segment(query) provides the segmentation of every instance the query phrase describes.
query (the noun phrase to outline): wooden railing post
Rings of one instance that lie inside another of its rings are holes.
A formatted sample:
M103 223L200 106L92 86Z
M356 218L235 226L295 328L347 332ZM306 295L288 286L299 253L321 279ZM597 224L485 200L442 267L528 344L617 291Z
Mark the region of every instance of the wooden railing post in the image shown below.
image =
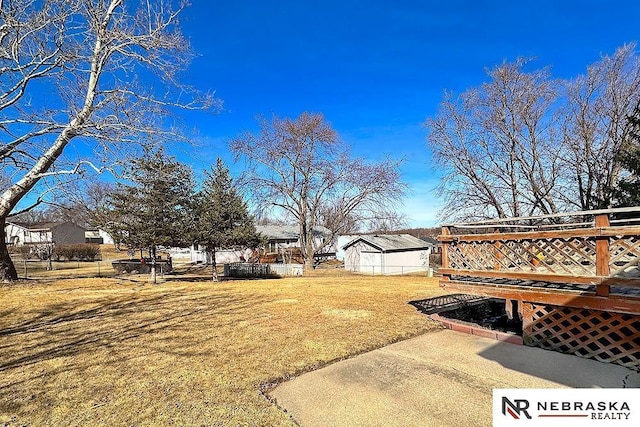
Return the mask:
M501 269L501 265L500 263L503 257L501 250L500 250L502 245L500 241L496 241L494 244L495 250L495 256L496 262L494 263L493 270L499 270ZM496 229L495 234L499 234L500 232L501 231L497 230Z
M608 277L610 274L610 269L609 265L610 261L610 256L609 237L598 235L595 237L596 243L596 275L600 277ZM600 214L595 216L595 227L598 228L609 227L610 223L608 214ZM596 295L601 296L609 296L610 290L610 286L606 284L598 284L596 291Z
M441 259L442 268L445 269L449 268L448 251L448 245L451 243L443 240L442 245L442 261ZM450 236L450 231L448 227L442 227L442 236ZM452 275L449 274L442 274L442 281L449 281Z

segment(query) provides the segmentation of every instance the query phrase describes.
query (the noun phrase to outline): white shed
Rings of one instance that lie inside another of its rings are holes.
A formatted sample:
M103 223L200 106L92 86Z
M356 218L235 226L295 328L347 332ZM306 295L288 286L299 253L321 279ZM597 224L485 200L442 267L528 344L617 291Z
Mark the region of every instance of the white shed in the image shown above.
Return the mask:
M337 237L336 259L340 261L345 261L345 251L344 247L349 243L361 235L341 235Z
M345 254L345 269L351 271L372 274L382 274L386 275L399 274L422 271L427 272L429 267L429 261L430 245L422 240L406 234L398 235L367 235L359 236L344 246Z

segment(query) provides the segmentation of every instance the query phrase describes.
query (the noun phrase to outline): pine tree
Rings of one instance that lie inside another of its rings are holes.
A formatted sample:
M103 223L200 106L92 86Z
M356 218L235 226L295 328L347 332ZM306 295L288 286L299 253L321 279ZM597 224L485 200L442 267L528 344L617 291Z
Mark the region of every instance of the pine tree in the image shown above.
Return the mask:
M229 170L219 157L215 167L205 173L206 177L202 190L197 198L197 219L195 229L196 234L195 239L197 243L201 245L211 254L212 262L212 274L214 282L218 280L216 261L216 250L244 247L255 248L261 243L261 239L255 228L253 219L249 213L247 205L236 189L234 181L229 174Z
M619 181L614 192L616 203L616 207L627 207L640 206L640 102L636 107L633 114L628 117L628 125L631 128L629 141L620 155L620 162L625 170L628 172L628 175Z
M157 246L180 246L188 243L185 237L189 234L184 231L190 228L191 209L190 205L193 191L193 182L190 170L184 165L165 154L163 149L152 152L146 152L143 157L133 162L129 174L130 184L120 182L110 197L111 211L111 227L115 234L114 238L131 249L148 251L151 264L151 280L156 283Z

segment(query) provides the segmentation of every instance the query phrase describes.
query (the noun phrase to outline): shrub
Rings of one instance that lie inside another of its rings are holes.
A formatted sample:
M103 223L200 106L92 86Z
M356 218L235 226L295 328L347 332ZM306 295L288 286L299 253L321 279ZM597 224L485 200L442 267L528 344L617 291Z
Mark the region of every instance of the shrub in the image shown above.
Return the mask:
M69 244L67 245L56 245L54 251L53 257L56 259L77 260L83 260L92 261L100 259L100 246L96 244Z
M10 254L13 254L20 255L22 259L29 259L33 256L32 255L31 247L27 245L22 245L18 246L9 246L8 249Z

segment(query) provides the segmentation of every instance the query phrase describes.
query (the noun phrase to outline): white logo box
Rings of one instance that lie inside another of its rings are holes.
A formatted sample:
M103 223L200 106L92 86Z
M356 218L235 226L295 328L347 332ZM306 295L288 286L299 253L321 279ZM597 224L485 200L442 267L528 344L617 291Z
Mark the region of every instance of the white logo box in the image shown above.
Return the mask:
M632 426L636 427L640 426L640 389L592 389L493 389L493 427L510 427L519 426L523 427L554 426L570 427L579 426L616 426L625 427Z

